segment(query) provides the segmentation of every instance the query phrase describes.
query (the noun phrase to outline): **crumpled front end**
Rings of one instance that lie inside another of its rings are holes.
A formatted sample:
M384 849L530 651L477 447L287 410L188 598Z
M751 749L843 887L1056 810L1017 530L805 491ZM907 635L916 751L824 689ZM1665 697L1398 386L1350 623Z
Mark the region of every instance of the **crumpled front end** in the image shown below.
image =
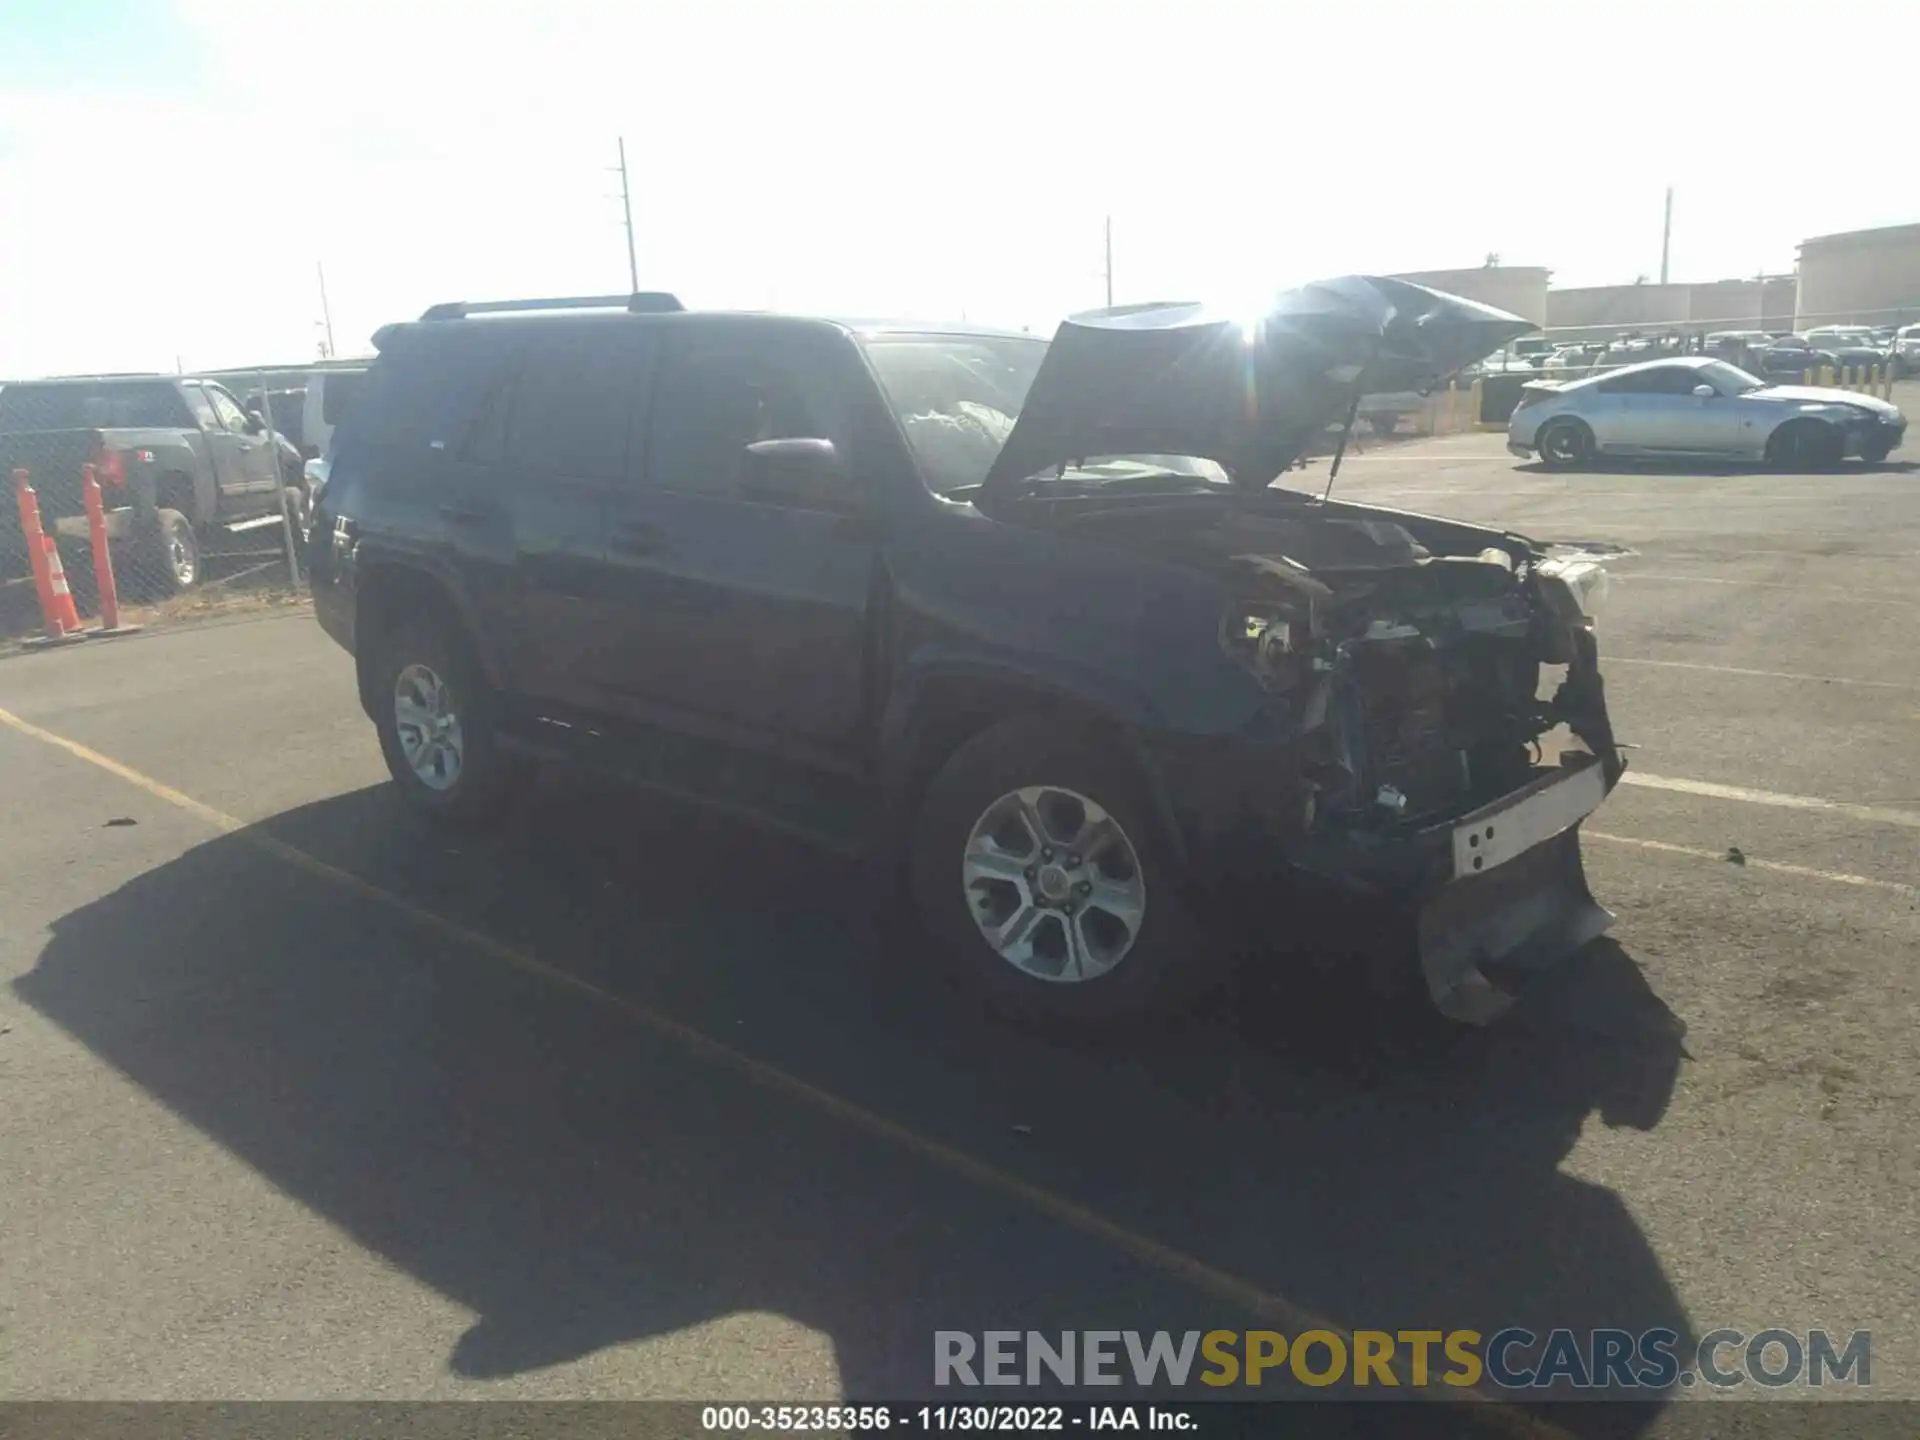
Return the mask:
M1441 1013L1467 1023L1488 1023L1507 1010L1526 975L1562 960L1604 932L1613 920L1587 887L1578 828L1617 783L1624 766L1612 731L1590 618L1605 591L1605 571L1594 558L1489 548L1478 555L1420 554L1408 564L1307 570L1270 558L1241 556L1248 578L1223 629L1223 643L1271 692L1266 746L1239 756L1267 772L1229 801L1240 842L1255 827L1301 876L1411 915L1418 946L1418 980Z

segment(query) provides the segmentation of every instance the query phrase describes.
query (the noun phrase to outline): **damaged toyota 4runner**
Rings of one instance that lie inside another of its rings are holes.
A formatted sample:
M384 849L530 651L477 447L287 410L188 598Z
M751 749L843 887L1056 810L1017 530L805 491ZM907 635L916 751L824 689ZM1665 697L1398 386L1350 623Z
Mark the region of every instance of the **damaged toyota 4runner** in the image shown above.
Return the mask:
M1566 958L1611 922L1584 882L1577 829L1621 776L1589 618L1606 589L1600 562L1510 533L1280 488L1303 454L1366 393L1427 388L1532 328L1520 318L1402 282L1352 276L1291 291L1251 319L1180 305L1127 307L1070 319L1054 337L684 311L671 296L439 306L387 331L360 402L337 433L309 554L319 621L355 655L359 692L401 793L425 813L464 820L492 812L540 756L576 761L882 856L878 897L910 896L931 941L920 952L1019 1012L1090 1021L1140 1016L1200 988L1236 946L1214 928L1248 898L1278 939L1313 935L1306 911L1328 887L1410 920L1404 974L1448 1017L1484 1023L1505 1010L1525 973Z

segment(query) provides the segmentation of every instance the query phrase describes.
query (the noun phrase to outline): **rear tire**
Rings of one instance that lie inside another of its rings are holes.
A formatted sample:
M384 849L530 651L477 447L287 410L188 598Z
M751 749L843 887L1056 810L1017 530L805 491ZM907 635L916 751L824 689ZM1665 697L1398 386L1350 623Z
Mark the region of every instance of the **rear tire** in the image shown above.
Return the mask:
M1844 456L1844 439L1838 430L1823 421L1808 419L1789 421L1775 431L1768 441L1765 454L1768 465L1778 469L1816 471L1837 468Z
M148 599L164 599L194 587L202 577L199 539L187 517L177 510L161 509L134 513L132 542L128 563L128 588L137 596Z
M1002 722L962 743L927 787L911 835L911 888L917 913L947 975L996 1013L1022 1022L1115 1028L1180 1007L1195 998L1221 970L1223 952L1203 937L1182 895L1183 879L1144 799L1144 788L1130 763L1070 719L1029 715ZM989 929L1020 937L995 944Z
M1376 436L1387 437L1394 435L1398 428L1400 416L1396 415L1382 415L1369 418L1369 425L1372 431Z
M1571 469L1590 462L1597 450L1593 432L1583 421L1571 418L1557 418L1545 424L1537 438L1536 447L1542 464L1549 469Z
M374 671L373 702L380 747L399 792L410 809L438 821L464 824L488 820L523 784L531 768L523 758L501 751L494 728L495 698L462 635L446 621L430 616L401 625L383 639Z

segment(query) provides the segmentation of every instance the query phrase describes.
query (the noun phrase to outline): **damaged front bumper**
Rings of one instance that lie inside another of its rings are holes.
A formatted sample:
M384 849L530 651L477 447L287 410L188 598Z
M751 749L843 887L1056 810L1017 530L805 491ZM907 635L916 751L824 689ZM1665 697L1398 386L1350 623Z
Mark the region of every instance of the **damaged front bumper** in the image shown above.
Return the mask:
M1585 880L1578 826L1610 793L1620 771L1589 752L1567 752L1556 766L1542 766L1527 784L1459 816L1405 831L1342 830L1315 837L1292 857L1297 868L1313 880L1351 896L1371 897L1413 914L1420 980L1437 1011L1469 1025L1490 1023L1511 1008L1520 980L1565 958L1609 929L1613 916L1596 902ZM1392 961L1380 979L1381 989L1393 990L1404 961Z
M1417 918L1420 969L1435 1007L1450 1018L1477 1025L1496 1019L1514 1003L1511 980L1564 958L1607 931L1614 917L1593 898L1584 875L1577 827L1608 795L1610 782L1598 757L1569 754L1561 768L1449 825L1436 826L1413 839L1434 853L1434 880L1425 888Z

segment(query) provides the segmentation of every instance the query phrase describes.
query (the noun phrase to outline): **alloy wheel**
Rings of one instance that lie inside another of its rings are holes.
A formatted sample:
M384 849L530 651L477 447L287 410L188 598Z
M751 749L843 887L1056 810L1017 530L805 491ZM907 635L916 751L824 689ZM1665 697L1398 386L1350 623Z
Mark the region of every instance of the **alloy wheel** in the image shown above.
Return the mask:
M975 822L966 844L961 875L966 902L982 937L1008 963L1028 976L1052 983L1082 983L1104 977L1123 961L1137 940L1145 914L1146 890L1136 849L1118 821L1099 804L1072 789L1034 785L1010 792L991 803Z
M394 708L397 734L404 758L416 777L431 790L445 792L459 781L465 760L462 729L449 688L429 666L415 662L402 668L394 685Z

